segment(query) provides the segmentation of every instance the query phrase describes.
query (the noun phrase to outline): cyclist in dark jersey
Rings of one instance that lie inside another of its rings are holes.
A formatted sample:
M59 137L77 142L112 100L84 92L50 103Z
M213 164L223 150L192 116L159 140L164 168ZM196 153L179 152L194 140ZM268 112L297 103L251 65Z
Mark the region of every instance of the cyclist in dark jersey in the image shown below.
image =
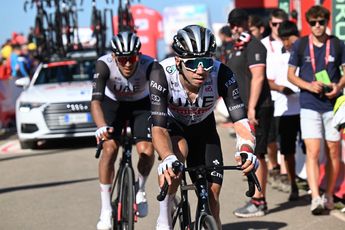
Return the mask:
M96 138L98 143L102 138L106 140L103 145L103 152L100 159L99 166L99 175L102 205L100 219L97 225L97 229L110 229L112 210L110 202L110 192L111 184L114 173L114 165L119 147L119 139L125 121L129 120L137 150L139 154L138 171L138 183L139 187L136 196L136 201L138 205L139 217L146 216L148 210L145 189L145 183L154 162L153 148L150 137L148 117L150 116L150 106L148 82L149 75L154 60L150 56L143 55L139 52L141 45L138 37L133 32L121 32L111 40L112 53L103 56L99 58L96 64L96 71L94 77L91 111L95 122L98 128L96 132Z
M187 161L188 166L205 165L222 165L223 161L220 140L218 135L213 111L218 98L223 97L237 133L237 151L246 151L249 157L247 162L242 166L245 173L258 166L257 157L253 154L255 146L255 138L249 124L244 106L240 98L237 83L231 70L223 64L212 59L216 46L215 38L210 30L196 25L190 25L178 31L174 38L172 47L177 56L166 59L159 63L154 63L150 78L150 88L152 127L152 138L154 146L162 160L158 168L160 187L164 182L164 177L171 185L167 197L160 204L160 212L157 222L156 230L171 229L171 205L178 186L178 180L173 179L177 176L171 171L171 164L177 160L182 162ZM210 208L221 230L221 225L219 214L219 196L224 172L214 171L207 176L210 186ZM237 162L241 164L239 154L235 154ZM195 181L195 175L191 174L191 179Z

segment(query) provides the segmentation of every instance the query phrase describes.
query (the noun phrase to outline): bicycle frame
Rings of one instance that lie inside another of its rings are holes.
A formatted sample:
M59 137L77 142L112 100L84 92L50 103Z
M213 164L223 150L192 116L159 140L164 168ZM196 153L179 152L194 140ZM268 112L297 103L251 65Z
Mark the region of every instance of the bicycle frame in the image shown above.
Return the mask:
M137 205L135 201L135 179L134 172L132 164L132 148L133 140L129 133L128 134L127 123L123 130L122 136L120 141L122 149L122 156L119 165L118 169L113 180L111 191L114 224L113 229L117 229L122 224L123 220L124 213L122 211L122 205L123 203L122 198L124 193L122 184L124 183L124 175L126 170L130 170L131 178L130 177L131 185L131 190L133 206L128 208L133 208L134 222L137 222ZM98 144L95 158L98 158L103 145L104 139ZM133 229L129 227L128 229Z
M212 167L198 166L200 167L185 168L184 173L194 171L196 174L196 181L192 184L187 184L185 174L182 178L180 183L181 199L181 207L188 207L188 201L187 190L194 190L196 194L198 202L196 210L195 215L194 229L200 229L201 221L201 217L207 215L212 215L209 205L209 189L208 182L206 178L206 172L212 169L219 170L225 169L230 170L241 170L240 166L210 166ZM183 208L181 209L183 220L183 226L181 226L181 229L190 229L192 224L191 217L190 208ZM172 217L176 220L173 220L173 225L175 225L177 220L176 217Z
M208 182L206 178L206 174L207 172L223 170L242 170L240 166L206 166L202 165L183 169L183 165L180 161L175 161L172 166L174 173L182 173L180 183L181 201L177 204L177 209L174 214L173 219L173 227L174 227L178 218L180 218L180 228L184 230L191 228L191 215L189 206L187 190L195 190L197 197L198 201L195 218L194 229L199 230L202 223L203 217L208 216L212 216L209 206L209 202L208 198L209 190ZM249 197L253 197L255 190L255 184L260 192L261 191L261 187L256 176L255 175L254 170L247 174L249 190L245 193ZM192 184L187 185L186 180L185 172L196 172L196 181ZM165 197L169 188L166 180L160 192L161 193L157 196L157 200L162 201ZM242 163L246 161L247 157L246 153L241 153Z

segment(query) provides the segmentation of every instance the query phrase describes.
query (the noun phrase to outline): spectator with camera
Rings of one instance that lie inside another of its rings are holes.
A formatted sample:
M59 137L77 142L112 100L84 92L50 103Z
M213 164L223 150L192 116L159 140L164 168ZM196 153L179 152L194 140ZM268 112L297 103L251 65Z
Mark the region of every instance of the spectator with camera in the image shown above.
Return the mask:
M305 142L307 155L306 160L307 176L312 198L311 205L311 211L313 215L321 214L324 209L334 209L333 194L337 176L339 172L340 160L340 133L332 125L333 113L332 111L336 100L341 94L341 92L345 85L345 77L341 75L339 67L341 66L345 74L345 44L336 37L327 34L326 30L330 17L330 12L325 8L316 4L310 8L306 13L306 19L310 25L311 33L307 36L301 38L296 41L293 46L289 62L288 76L288 80L300 88L300 104L301 108L300 115L300 120L302 136ZM323 140L325 140L325 151L327 158L329 167L326 168L327 187L325 193L320 197L318 182L319 182L319 168L318 161ZM296 69L300 67L299 76L296 76Z

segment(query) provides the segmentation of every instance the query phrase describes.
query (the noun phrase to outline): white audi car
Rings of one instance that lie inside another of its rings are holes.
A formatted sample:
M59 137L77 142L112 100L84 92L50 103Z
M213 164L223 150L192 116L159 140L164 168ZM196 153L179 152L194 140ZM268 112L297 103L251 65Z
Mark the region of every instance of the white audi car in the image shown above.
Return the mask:
M31 81L27 78L21 78L16 81L16 85L25 88L16 102L16 125L20 143L22 148L33 148L37 147L37 141L41 140L62 138L94 136L95 126L90 111L90 105L92 90L92 79L94 72L96 56L92 54L75 54L68 58L63 60L50 61L40 64L35 72Z

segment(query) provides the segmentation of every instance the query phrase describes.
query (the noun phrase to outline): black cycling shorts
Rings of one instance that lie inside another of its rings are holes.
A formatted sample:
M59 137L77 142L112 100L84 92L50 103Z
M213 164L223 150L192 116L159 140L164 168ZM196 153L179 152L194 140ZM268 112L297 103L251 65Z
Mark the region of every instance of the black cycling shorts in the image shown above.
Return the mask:
M262 159L264 158L267 152L268 138L269 134L270 126L273 120L273 113L274 107L272 106L268 106L270 107L261 107L256 113L256 118L258 121L258 125L255 126L255 134L256 140L255 155Z
M298 133L300 130L300 116L298 115L292 115L290 116L285 116L277 117L277 124L279 135L280 150L281 154L285 155L294 154L296 151L296 141Z
M168 129L171 136L180 136L186 139L188 146L189 151L187 158L187 167L192 167L200 165L212 166L213 165L223 165L223 161L220 140L218 133L216 129L216 125L214 115L212 112L206 119L199 123L194 125L187 126L182 124L170 117L169 116L168 123ZM206 177L209 183L216 183L221 185L223 180L223 170L219 170L217 171L213 171L207 174ZM196 178L196 174L191 172L189 174L192 181L195 182Z
M121 133L125 123L128 119L132 132L134 141L136 143L140 141L151 141L150 126L149 118L150 114L150 101L149 96L137 101L131 102L120 101L115 101L105 96L101 104L104 115L105 120L108 125L114 127L114 139L118 141L120 140Z

